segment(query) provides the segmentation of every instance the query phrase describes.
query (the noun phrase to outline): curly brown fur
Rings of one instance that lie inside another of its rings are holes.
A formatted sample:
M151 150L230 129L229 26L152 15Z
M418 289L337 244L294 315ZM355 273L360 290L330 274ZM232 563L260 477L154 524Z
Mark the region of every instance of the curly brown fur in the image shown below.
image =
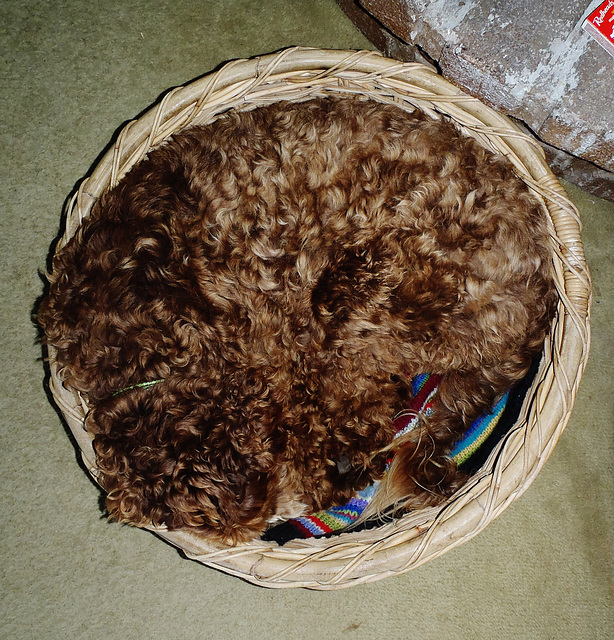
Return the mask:
M207 126L185 131L150 154L97 203L70 243L55 258L50 291L38 314L48 341L55 348L66 384L84 394L91 408L85 426L92 435L110 515L123 522L192 530L233 543L259 535L274 516L329 507L381 476L393 434L391 417L409 401L407 376L427 371L445 374L433 416L402 442L384 487L388 502L404 499L411 508L439 502L465 480L445 455L469 422L524 373L542 345L556 302L551 271L548 235L543 213L506 162L457 132L453 125L390 106L350 98L276 104L249 112L232 112ZM155 378L164 380L149 389L136 388L114 395L117 390Z

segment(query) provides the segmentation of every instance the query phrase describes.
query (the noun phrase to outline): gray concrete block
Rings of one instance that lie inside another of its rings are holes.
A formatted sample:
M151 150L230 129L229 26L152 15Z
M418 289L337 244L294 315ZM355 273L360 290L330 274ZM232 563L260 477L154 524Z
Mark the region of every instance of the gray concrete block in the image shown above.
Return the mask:
M537 3L532 0L493 1L476 0L360 0L359 4L398 38L421 49L435 61L446 78L491 105L521 120L545 142L610 171L614 171L614 60L581 28L584 17L600 3L595 0L587 7L575 0L547 0Z

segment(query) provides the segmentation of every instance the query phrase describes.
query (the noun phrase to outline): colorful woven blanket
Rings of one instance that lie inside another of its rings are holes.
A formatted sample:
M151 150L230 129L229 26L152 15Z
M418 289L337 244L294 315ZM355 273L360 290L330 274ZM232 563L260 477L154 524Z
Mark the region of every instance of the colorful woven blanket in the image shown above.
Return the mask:
M534 377L539 361L535 361L531 370L525 379L501 398L491 410L478 418L451 450L450 457L462 468L469 472L479 468L496 443L517 420L521 404ZM345 505L335 507L307 516L291 519L266 531L262 538L268 541L275 541L282 545L293 539L335 535L340 533L357 520L370 502L377 487L377 482L360 492ZM408 408L394 418L394 424L397 431L396 437L407 433L417 426L420 415L429 415L432 411L433 401L442 376L434 374L422 374L412 380L413 397ZM490 448L483 446L488 440L492 440ZM378 526L371 524L367 523L363 526ZM494 432L499 432L497 438Z

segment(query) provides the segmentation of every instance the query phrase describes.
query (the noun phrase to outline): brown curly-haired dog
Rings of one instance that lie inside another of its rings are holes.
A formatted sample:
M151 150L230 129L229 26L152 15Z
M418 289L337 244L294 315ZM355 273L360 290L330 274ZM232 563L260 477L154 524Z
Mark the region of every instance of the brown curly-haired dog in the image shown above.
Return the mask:
M532 357L541 349L557 300L552 278L548 231L542 211L504 159L493 155L443 121L366 100L329 98L300 103L279 103L247 112L231 112L211 124L183 132L154 151L96 204L72 240L55 257L50 291L38 313L48 341L54 347L67 385L85 395L91 408L85 424L92 436L111 517L127 523L189 529L234 543L259 535L274 517L321 509L346 500L352 493L382 475L393 434L392 417L406 405L411 391L407 376L427 372L444 374L433 416L403 440L382 489L385 500L412 508L440 502L465 480L445 455L466 426L527 371Z

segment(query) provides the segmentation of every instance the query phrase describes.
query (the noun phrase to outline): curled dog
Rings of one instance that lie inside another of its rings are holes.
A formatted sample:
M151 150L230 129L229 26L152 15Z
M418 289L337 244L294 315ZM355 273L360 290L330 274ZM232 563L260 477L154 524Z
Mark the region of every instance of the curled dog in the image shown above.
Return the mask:
M357 490L383 477L390 448L397 450L375 503L413 509L442 502L467 480L447 456L452 445L474 419L525 374L547 335L556 307L548 226L542 209L505 159L486 150L446 121L367 100L330 97L298 103L281 102L249 111L231 111L208 125L185 130L156 148L98 201L71 241L55 255L49 291L38 313L47 341L55 350L65 384L83 394L90 408L85 425L92 436L109 515L122 522L189 530L234 544L258 536L275 518L289 517L343 503ZM392 418L407 405L411 393L410 376L425 372L443 374L433 414L395 444Z

